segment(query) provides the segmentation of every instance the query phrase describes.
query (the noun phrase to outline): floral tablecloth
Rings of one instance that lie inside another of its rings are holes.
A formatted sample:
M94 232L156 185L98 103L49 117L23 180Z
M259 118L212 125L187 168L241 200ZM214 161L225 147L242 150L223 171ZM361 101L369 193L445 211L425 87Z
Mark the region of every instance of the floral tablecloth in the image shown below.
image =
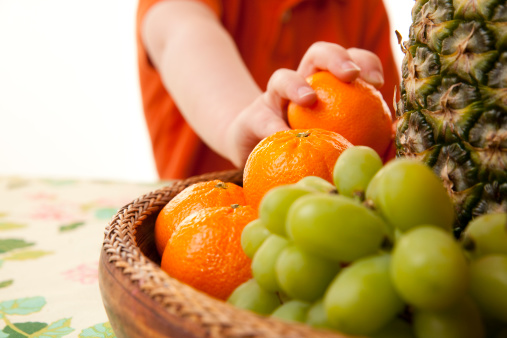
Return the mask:
M98 283L98 264L105 227L117 210L134 199L169 183L159 182L154 184L71 180L32 179L9 177L0 178L0 337L115 337L103 306Z

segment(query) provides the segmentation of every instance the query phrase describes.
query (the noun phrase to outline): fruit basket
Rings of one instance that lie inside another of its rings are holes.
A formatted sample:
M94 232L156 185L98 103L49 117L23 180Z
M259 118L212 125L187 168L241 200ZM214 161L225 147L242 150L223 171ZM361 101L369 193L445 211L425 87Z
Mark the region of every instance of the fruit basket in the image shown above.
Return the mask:
M334 332L320 330L304 325L261 316L245 310L239 309L225 302L213 298L171 277L160 268L160 258L155 247L153 233L156 218L161 209L178 193L193 183L216 179L242 185L242 171L225 171L196 176L183 180L173 181L170 185L139 197L119 210L105 229L105 233L99 265L99 284L104 306L113 329L118 337L310 337L347 337Z

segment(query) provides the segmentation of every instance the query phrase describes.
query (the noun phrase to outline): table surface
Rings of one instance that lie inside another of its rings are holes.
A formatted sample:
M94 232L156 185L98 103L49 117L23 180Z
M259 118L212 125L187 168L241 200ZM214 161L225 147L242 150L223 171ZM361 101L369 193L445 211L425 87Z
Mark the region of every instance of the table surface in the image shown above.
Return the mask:
M0 337L115 337L103 306L98 283L98 265L105 227L118 209L140 196L168 184L169 182L143 183L77 180L0 177Z

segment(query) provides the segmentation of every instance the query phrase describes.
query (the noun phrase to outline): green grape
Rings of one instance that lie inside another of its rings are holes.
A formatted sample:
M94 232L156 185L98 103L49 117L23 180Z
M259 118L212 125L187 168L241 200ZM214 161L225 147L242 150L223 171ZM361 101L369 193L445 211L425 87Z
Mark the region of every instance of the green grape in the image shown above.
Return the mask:
M261 287L269 291L275 292L281 290L277 280L275 267L278 256L285 247L289 245L289 240L275 234L271 234L262 244L254 255L252 260L251 267L253 276Z
M264 225L260 219L257 219L252 221L244 227L241 236L241 245L245 253L249 258L253 258L254 254L267 237L271 234Z
M404 300L408 303L422 309L440 309L448 307L463 297L468 285L468 265L462 249L454 238L452 234L438 227L422 225L407 232L400 237L394 248L392 253L391 276L398 291Z
M330 285L324 297L324 304L329 322L340 332L355 335L367 335L377 332L393 320L403 309L405 305L396 292L389 275L390 255L383 255L366 257L354 262L340 272Z
M326 258L343 262L349 262L361 257L373 254L378 252L385 236L386 223L375 213L353 199L339 195L312 194L301 197L293 203L287 215L287 230L289 237L293 239L295 244L307 252Z
M404 232L400 232L402 231L398 229L394 229L394 241L396 242L402 237L403 233Z
M355 146L347 149L339 156L334 167L333 176L333 180L339 194L364 200L366 189L370 181L377 171L381 169L383 165L382 160L376 151L369 147L365 146Z
M298 300L292 300L281 305L276 309L272 312L271 317L273 317L289 321L301 322L304 323L307 316L307 313L309 309L311 304L309 303Z
M303 251L294 245L291 245L284 248L277 258L275 269L278 281L281 288L289 297L305 301L314 301L322 297L328 285L336 275L340 269L340 263L328 260Z
M239 308L245 309L264 315L270 315L281 303L276 293L267 291L260 287L254 279L250 279L237 287L229 297L227 302Z
M507 323L507 255L488 255L472 261L470 269L470 293L472 297L476 302L481 310L488 315L501 321Z
M300 197L308 194L315 193L315 190L309 188L304 186L299 186L295 184L291 184L289 185L285 185L274 187L267 192L262 199L259 206L259 217L269 231L280 236L286 236L286 220L287 212L292 203Z
M312 304L308 310L306 320L306 324L316 328L329 329L334 329L329 322L327 316L324 305L323 299L320 299Z
M310 188L318 192L327 193L337 193L337 189L336 189L335 185L334 185L326 180L318 176L306 176L299 180L295 185L300 186L302 186Z
M507 213L495 213L493 214L484 214L472 220L467 226L463 234L463 243L465 248L471 250L472 257L477 258L477 257L489 254L502 254L507 255Z
M414 330L418 338L481 338L485 337L485 331L480 312L476 304L469 298L465 297L453 306L442 310L423 310L417 309L414 311L413 320Z
M368 201L372 202L375 208L385 219L389 223L403 232L422 224L432 224L451 232L454 220L454 208L451 200L442 184L441 179L426 165L415 160L405 158L391 161L384 166L372 179L366 191L366 197Z
M395 318L394 320L389 323L379 331L375 333L370 335L370 338L416 338L411 325L406 321L399 318Z

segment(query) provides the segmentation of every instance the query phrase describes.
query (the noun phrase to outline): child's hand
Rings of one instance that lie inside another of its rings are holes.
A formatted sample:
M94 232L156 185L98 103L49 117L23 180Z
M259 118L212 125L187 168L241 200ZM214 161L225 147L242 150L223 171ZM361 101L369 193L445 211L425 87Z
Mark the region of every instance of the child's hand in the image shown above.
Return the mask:
M382 65L380 59L372 52L362 49L354 48L346 49L336 44L324 42L317 42L309 48L303 57L297 71L304 78L320 70L326 70L332 73L339 79L346 82L352 81L359 76L365 81L377 88L383 87L384 79Z
M376 55L368 51L354 48L346 49L336 44L324 42L319 42L312 45L305 54L297 70L280 69L273 73L269 81L266 91L240 113L230 124L226 133L227 155L234 165L241 167L245 164L249 154L260 140L276 132L290 129L287 123L286 114L286 108L289 101L305 106L313 104L316 99L316 94L306 81L306 77L320 70L327 70L343 81L349 82L360 77L377 88L381 87L384 82L381 62Z

